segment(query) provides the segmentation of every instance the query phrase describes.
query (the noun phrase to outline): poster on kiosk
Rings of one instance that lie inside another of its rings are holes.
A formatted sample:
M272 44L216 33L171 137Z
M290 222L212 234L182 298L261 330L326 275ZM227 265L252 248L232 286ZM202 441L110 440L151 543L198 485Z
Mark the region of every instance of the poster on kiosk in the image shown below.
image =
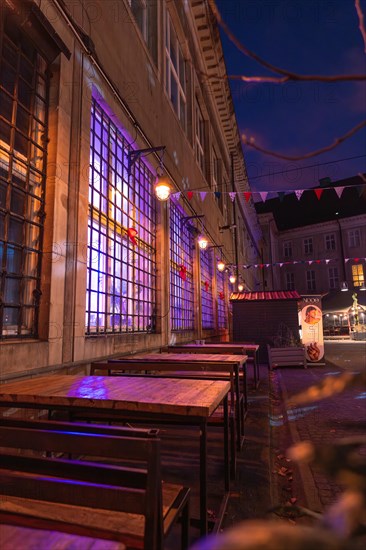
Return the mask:
M324 348L323 327L322 312L321 295L310 295L308 296L302 296L302 299L299 303L299 321L302 331L302 342L305 346L306 358L309 363L313 363L324 364Z

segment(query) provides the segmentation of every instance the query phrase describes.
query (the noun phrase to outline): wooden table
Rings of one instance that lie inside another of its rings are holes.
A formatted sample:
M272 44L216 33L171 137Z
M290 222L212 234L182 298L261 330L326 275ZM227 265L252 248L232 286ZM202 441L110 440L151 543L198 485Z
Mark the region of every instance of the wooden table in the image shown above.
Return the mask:
M170 353L198 353L203 354L207 353L212 354L245 354L253 359L253 365L254 385L257 390L260 381L258 355L259 345L250 343L237 343L223 342L221 343L210 343L200 344L192 343L169 346L162 348L162 351L166 350Z
M33 408L53 410L62 409L72 412L84 412L107 413L117 420L134 418L156 423L166 420L179 424L198 426L200 435L200 527L202 536L208 533L207 516L207 421L222 401L224 405L224 452L225 474L225 493L215 527L219 529L227 505L229 489L229 438L228 415L228 394L230 390L230 383L225 381L160 378L149 378L149 383L142 377L74 376L68 375L48 375L0 385L0 406Z
M200 376L207 378L213 375L213 367L215 367L215 371L222 371L228 374L230 367L234 369L233 391L235 392L235 404L237 431L237 442L238 450L240 450L244 441L244 423L248 408L248 398L246 364L247 356L242 354L238 355L213 353L214 354L174 353L140 353L111 359L107 361L113 363L118 362L120 368L131 369L135 370L148 371L156 370L157 371L189 371L191 366L194 370L201 369ZM240 382L240 371L243 375L242 393ZM92 367L95 368L97 364L93 363ZM244 407L241 406L243 401Z

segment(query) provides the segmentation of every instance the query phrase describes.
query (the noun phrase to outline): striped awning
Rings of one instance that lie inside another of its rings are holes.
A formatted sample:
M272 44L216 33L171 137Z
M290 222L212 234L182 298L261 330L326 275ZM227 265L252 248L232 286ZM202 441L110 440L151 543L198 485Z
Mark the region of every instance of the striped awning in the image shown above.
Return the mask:
M232 293L230 297L230 301L257 301L280 300L300 300L301 298L300 294L296 291L283 291L279 290L280 291L252 292Z

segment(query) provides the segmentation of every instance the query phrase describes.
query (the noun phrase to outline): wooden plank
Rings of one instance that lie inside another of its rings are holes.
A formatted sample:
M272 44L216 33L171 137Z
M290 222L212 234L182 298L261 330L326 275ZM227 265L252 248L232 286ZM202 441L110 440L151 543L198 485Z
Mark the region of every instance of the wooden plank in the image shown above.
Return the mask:
M230 382L211 380L199 380L160 378L149 378L148 384L144 378L128 377L49 375L0 385L0 404L12 406L43 406L50 409L58 407L112 410L116 412L130 411L155 414L203 417L209 417L215 410L230 390Z

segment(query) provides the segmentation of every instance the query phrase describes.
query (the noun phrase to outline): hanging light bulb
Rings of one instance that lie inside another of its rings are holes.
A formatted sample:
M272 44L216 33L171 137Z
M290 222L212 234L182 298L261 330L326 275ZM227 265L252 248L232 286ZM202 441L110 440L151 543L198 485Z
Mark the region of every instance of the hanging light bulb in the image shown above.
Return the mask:
M200 249L203 250L207 249L208 243L208 242L207 238L203 235L202 235L198 237L198 244Z
M239 292L243 292L244 288L244 286L241 282L238 286L238 290Z
M229 278L230 283L233 284L236 282L236 276L233 274L231 274Z
M154 185L154 189L156 196L159 201L167 201L169 198L172 191L172 186L167 176L159 175L157 175Z
M221 260L217 263L217 268L219 272L223 272L224 271L226 266L225 267L225 263Z

